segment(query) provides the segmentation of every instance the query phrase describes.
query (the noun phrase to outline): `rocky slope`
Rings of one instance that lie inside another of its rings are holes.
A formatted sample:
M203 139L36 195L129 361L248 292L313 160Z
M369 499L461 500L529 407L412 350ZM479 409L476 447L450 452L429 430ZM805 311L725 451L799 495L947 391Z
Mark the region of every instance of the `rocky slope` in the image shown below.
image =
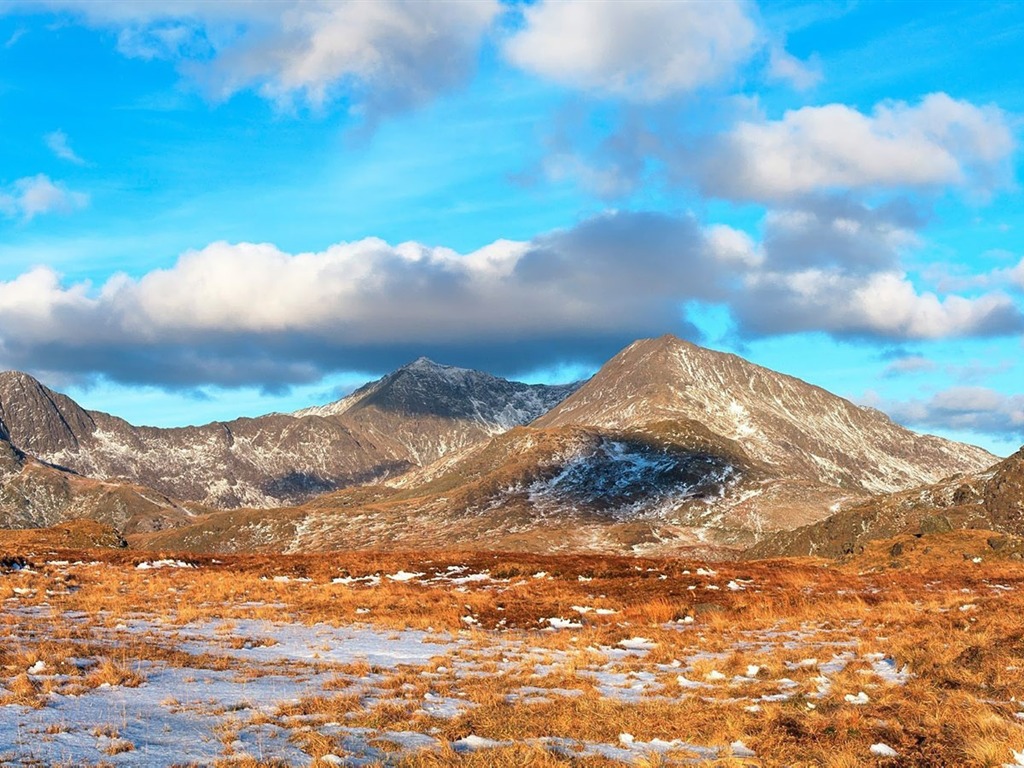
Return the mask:
M150 532L166 527L188 524L198 515L209 513L211 509L198 505L181 503L159 493L136 485L98 481L46 464L26 455L5 440L0 440L0 528L37 528L51 526L81 518L96 520L128 533Z
M751 458L774 468L781 474L862 493L890 492L939 480L954 473L989 467L998 458L979 448L913 432L897 425L877 410L861 407L798 379L756 365L734 355L704 349L671 336L636 341L607 363L591 380L534 424L539 427L577 425L616 428L679 418L699 421L715 434L736 441Z
M78 519L43 529L34 528L13 530L0 530L0 552L32 553L55 549L93 549L97 548L120 549L127 546L127 542L114 527L89 519Z
M384 486L364 487L322 496L299 508L256 515L245 511L218 513L184 528L145 539L150 546L225 551L265 548L293 551L372 547L469 546L504 549L623 551L654 540L652 531L680 523L684 508L697 518L708 510L710 500L722 498L740 470L752 469L744 455L727 442L717 440L698 425L673 425L664 430L610 431L571 427L545 429L517 428Z
M789 531L780 531L766 538L745 555L751 557L813 555L832 557L860 553L868 542L906 534L942 533L956 529L991 530L1020 536L1024 535L1024 447L1012 456L981 472L954 475L939 482L891 494L883 494L844 510L825 520Z
M420 359L334 404L290 415L277 414L175 429L137 427L109 414L84 410L72 400L45 387L28 375L14 372L0 373L0 436L28 455L88 477L141 484L167 495L222 508L263 507L301 503L324 492L392 477L539 416L571 392L573 387L529 386Z

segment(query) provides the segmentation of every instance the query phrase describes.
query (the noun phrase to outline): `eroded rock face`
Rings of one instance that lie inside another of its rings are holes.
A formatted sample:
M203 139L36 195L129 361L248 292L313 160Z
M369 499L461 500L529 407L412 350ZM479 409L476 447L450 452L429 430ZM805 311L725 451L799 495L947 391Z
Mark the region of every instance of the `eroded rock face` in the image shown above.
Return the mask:
M990 480L985 484L982 493L983 504L1000 530L1005 530L1020 535L1024 535L1024 447L1022 449L996 466Z
M91 434L95 429L95 424L89 414L68 397L52 391L27 374L16 372L1 372L0 377L0 439L11 441L27 452L36 455L43 453L73 452L79 449L79 437Z
M280 506L301 503L324 492L387 479L539 416L571 392L573 388L526 385L421 359L333 404L289 415L277 414L175 429L137 427L105 413L86 411L66 396L53 392L25 373L0 373L0 435L27 454L88 477L141 484L169 496L221 508Z

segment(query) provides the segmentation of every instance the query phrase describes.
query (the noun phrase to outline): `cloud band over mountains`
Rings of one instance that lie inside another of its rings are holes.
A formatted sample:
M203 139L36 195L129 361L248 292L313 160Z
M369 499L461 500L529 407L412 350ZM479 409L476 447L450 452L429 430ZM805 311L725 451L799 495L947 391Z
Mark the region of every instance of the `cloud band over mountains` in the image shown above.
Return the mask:
M117 274L97 289L85 283L66 285L52 268L38 267L0 285L0 366L78 375L100 374L115 380L173 387L209 384L272 386L314 380L331 371L387 368L424 353L458 363L510 374L574 359L597 363L634 338L671 331L697 336L685 315L688 301L726 306L741 336L751 337L819 330L836 336L904 340L1015 334L1024 329L1024 314L1009 293L997 290L970 297L921 291L899 269L896 251L910 237L889 221L879 226L875 210L844 208L834 238L864 230L876 249L866 268L854 258L812 263L799 257L800 228L822 229L822 216L796 215L766 219L763 244L727 226L704 227L694 216L635 212L608 213L527 241L498 241L469 254L413 243L394 245L373 238L338 244L316 253L287 254L271 244L218 242L183 255L172 268L151 271L137 279Z

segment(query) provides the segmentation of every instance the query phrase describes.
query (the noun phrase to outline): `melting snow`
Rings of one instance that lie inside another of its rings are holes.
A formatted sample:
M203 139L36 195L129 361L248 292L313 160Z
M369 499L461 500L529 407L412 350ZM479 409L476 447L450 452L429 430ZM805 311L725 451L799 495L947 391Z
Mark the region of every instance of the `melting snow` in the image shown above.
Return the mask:
M181 560L163 559L162 560L142 562L136 565L136 569L141 570L168 568L193 568L198 567L193 563Z
M636 637L626 639L619 641L618 645L629 650L649 650L657 647L657 644L651 640L643 637L636 636Z

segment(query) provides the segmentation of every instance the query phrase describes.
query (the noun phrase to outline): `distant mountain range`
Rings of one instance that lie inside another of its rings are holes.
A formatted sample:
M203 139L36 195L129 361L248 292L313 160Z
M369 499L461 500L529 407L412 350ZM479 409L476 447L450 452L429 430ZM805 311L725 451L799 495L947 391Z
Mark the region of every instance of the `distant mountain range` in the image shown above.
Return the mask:
M88 411L22 373L0 373L0 523L7 527L39 527L84 516L114 525L136 545L173 549L224 551L397 547L465 547L506 550L689 553L718 557L848 552L871 538L904 532L916 525L981 526L1024 532L1019 457L1000 463L983 449L906 430L875 409L859 407L825 390L743 360L668 336L632 343L585 383L552 387L523 384L419 359L333 403L294 412L177 429L136 427L110 415Z
M211 507L270 507L301 503L328 491L390 478L542 415L576 387L517 384L483 373L445 366L422 358L334 403L290 415L278 414L172 429L137 427L109 414L84 410L69 397L53 392L25 373L0 373L0 438L18 450L41 461L91 478L140 484L168 496Z
M772 541L781 553L799 545L780 536L806 529L884 495L988 468L997 458L979 448L909 431L874 409L864 408L792 377L667 336L632 343L581 387L544 388L506 382L488 375L419 360L333 404L263 418L340 425L367 442L402 446L404 463L370 477L370 482L339 482L336 489L272 509L251 507L207 513L138 537L137 543L166 548L222 550L277 549L294 551L364 547L466 546L497 549L687 552L730 557ZM249 487L258 487L259 473L253 471Z

